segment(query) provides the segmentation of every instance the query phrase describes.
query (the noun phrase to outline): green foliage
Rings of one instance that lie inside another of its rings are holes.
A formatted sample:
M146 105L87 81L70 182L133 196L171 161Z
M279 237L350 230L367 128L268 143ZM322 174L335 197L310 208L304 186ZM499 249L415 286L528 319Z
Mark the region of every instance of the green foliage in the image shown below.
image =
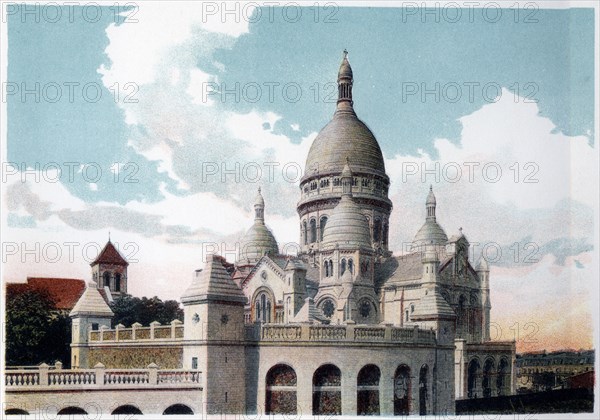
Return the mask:
M37 365L43 363L52 364L56 361L60 360L66 368L70 364L70 320L67 314L56 311L54 301L45 290L26 290L6 297L6 365Z
M183 311L180 307L178 302L171 300L163 301L157 297L147 298L146 297L140 298L127 295L123 295L115 300L110 306L115 315L112 320L114 326L120 323L129 328L133 323L137 322L145 326L149 325L152 321L157 321L164 325L168 325L172 320L177 319L183 322Z

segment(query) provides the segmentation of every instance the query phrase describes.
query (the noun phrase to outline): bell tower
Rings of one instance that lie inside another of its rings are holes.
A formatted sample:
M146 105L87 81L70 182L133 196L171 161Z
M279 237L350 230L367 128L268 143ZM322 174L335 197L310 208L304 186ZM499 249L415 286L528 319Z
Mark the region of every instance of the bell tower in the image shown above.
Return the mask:
M92 277L98 288L101 289L108 287L113 297L118 297L127 293L128 278L127 273L127 268L129 264L113 244L110 238L96 259L91 263Z

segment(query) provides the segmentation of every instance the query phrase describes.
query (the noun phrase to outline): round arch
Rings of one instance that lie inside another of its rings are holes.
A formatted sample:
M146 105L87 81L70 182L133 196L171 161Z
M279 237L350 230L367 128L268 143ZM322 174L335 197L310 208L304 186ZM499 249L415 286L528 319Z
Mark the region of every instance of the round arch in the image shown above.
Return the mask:
M408 416L410 413L411 389L411 371L408 365L402 364L397 367L394 376L394 416Z
M381 372L378 366L374 364L367 364L361 368L357 376L357 415L366 415L371 416L380 414L379 387L381 375Z
M139 415L143 414L141 410L135 406L130 404L125 404L127 405L123 405L119 406L112 411L111 415L126 415L124 414L133 415Z
M192 409L188 406L184 404L175 404L168 407L163 411L163 415L193 415L194 413Z
M265 377L266 390L265 401L265 410L266 414L297 414L297 395L296 391L297 377L295 370L289 365L282 362L271 367L268 371Z
M87 415L88 413L83 409L79 407L73 406L68 406L58 411L57 415Z
M325 414L334 415L341 415L342 398L341 393L341 371L336 365L330 364L324 364L315 370L313 377L313 415Z
M29 415L29 411L28 413L26 410L18 408L7 408L9 409L5 409L5 415Z
M258 322L269 323L275 319L275 297L273 291L267 286L264 285L257 288L252 295L251 306L252 322Z
M480 362L478 358L472 358L468 365L467 372L467 394L468 398L479 398L478 392L479 378L481 367Z

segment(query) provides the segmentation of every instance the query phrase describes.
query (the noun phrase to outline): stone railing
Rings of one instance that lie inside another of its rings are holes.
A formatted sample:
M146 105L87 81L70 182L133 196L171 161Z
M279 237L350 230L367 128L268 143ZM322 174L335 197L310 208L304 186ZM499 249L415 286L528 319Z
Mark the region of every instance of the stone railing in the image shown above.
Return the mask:
M429 345L435 344L435 331L420 329L416 327L406 328L374 325L370 326L360 325L315 325L301 324L297 325L271 324L254 324L245 326L245 337L246 341L263 342L276 342L297 341L346 343L351 342L394 343L403 343Z
M144 327L138 323L134 323L131 328L125 328L122 324L117 325L115 329L110 329L104 326L98 330L89 332L89 343L110 342L123 342L132 341L155 340L182 340L184 335L184 327L181 321L175 320L167 326L163 326L157 321L152 322L149 327Z
M53 389L107 389L130 388L174 387L199 388L202 380L201 372L193 370L160 370L156 364L150 364L146 369L106 369L104 365L99 363L92 369L57 369L51 370L50 366L43 364L37 367L37 371L29 369L7 369L4 373L6 391L25 391L44 388Z

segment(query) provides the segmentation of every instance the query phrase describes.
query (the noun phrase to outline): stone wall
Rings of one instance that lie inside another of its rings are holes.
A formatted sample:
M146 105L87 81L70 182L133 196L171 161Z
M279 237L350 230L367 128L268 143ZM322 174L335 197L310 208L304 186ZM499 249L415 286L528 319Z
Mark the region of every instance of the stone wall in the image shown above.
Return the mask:
M121 346L99 347L90 347L89 352L89 366L92 367L98 363L102 363L108 368L143 368L154 362L160 369L178 369L182 368L183 347L180 345L156 346Z

